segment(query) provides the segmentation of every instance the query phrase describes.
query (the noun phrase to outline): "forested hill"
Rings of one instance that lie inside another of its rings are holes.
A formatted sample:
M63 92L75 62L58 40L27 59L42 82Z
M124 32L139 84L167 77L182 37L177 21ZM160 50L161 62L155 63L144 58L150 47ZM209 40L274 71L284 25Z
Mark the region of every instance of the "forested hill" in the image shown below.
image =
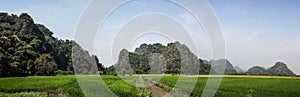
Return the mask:
M74 69L74 67L77 68L75 72L82 74L95 74L99 73L114 74L117 72L125 74L126 73L146 74L151 73L161 74L162 73L179 74L183 72L187 72L190 74L207 74L211 73L218 74L239 74L262 75L295 75L285 64L280 62L268 69L266 69L259 67L255 67L251 68L245 73L237 67L233 67L229 60L225 59L213 60L208 61L200 59L191 52L187 46L178 42L171 43L164 45L158 43L152 44L143 44L136 48L134 52L130 52L125 49L120 52L119 59L117 63L106 69L100 62L96 55L90 55L88 51L86 51L79 45L75 41L66 39L64 40L53 37L53 32L51 31L43 25L34 23L34 21L27 13L23 13L19 16L0 12L0 77L23 76L41 75L74 74ZM114 66L118 66L120 67L125 66L126 68L115 70ZM226 71L224 71L219 67L224 67ZM182 71L182 66L187 71ZM196 68L201 68L198 70L194 69Z
M114 70L115 71L120 74L126 74L130 73L137 74L146 74L150 73L159 74L165 73L170 74L206 74L240 74L242 73L237 73L232 64L227 59L211 60L209 61L199 58L194 54L193 54L187 46L177 41L178 42L168 43L167 45L163 45L159 43L149 44L142 44L137 48L136 48L134 52L129 52L128 50L124 49L120 52L118 62L112 66L107 69L108 74L109 73L114 73ZM116 67L124 67L124 68L117 70L113 68ZM226 68L222 70L222 67ZM186 70L187 71L182 71L182 70ZM184 69L181 68L183 67ZM185 73L182 72L187 72Z
M155 74L161 74L165 73L170 74L239 74L258 75L262 75L285 76L295 76L295 74L288 68L286 64L282 62L278 62L273 66L268 69L261 68L256 66L252 68L250 68L247 72L243 72L237 65L233 66L229 60L225 59L221 59L215 60L213 59L209 61L199 58L191 52L187 46L179 42L169 43L167 45L163 45L159 43L149 44L142 44L137 48L136 48L134 52L130 52L125 49L121 50L119 56L117 63L105 70L109 73L114 73L125 74L150 74L148 73ZM187 73L181 73L185 70L190 71ZM194 71L199 67L199 71ZM183 66L189 67L182 69ZM120 67L116 69L114 67Z
M170 74L179 74L183 72L188 72L183 74L209 74L211 69L211 65L206 63L191 52L187 46L178 42L173 42L175 43L170 43L166 45L163 45L159 43L151 44L142 44L137 48L136 48L134 52L130 52L125 49L124 49L120 52L118 62L114 65L110 67L106 70L110 73L114 71L121 73L127 73L146 74L150 73L159 74L165 73ZM123 68L118 70L114 70L113 66L114 67L125 67ZM184 67L186 71L182 71L182 66L186 66ZM198 66L199 67L201 68L197 70ZM131 68L127 67L130 66ZM212 72L214 72L213 69Z
M43 25L39 24L35 24L33 19L26 13L22 13L20 16L14 15L10 15L7 13L0 13L0 77L18 76L41 75L69 74L74 74L73 69L71 57L72 53L72 44L73 46L73 50L77 50L77 55L80 55L79 59L80 58L94 60L96 61L86 61L82 67L87 68L96 63L92 62L97 62L98 67L100 70L104 70L104 67L98 61L97 56L91 55L86 51L84 50L74 41L66 39L66 40L59 39L52 36L53 32L52 32L47 28ZM80 72L88 72L83 70Z

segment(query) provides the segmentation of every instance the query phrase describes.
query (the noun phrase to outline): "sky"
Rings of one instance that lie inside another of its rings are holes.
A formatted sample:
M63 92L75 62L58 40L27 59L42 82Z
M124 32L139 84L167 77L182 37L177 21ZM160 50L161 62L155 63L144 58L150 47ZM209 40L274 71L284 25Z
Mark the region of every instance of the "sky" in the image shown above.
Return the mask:
M272 66L279 61L286 63L291 70L300 75L300 63L297 58L300 58L300 31L299 33L300 23L300 4L300 0L207 0L214 11L223 30L226 47L226 57L233 65L237 65L244 70L256 65L268 68ZM144 42L149 43L159 42L163 44L170 42L179 41L185 44L199 57L208 60L212 58L212 54L210 42L205 32L195 20L191 14L187 11L176 5L162 0L135 0L137 1L122 5L110 15L104 23L102 29L100 29L96 37L94 46L95 50L91 52L97 54L102 62L107 66L112 65L115 61L115 56L112 61L110 57L118 55L119 48L126 48L132 51L140 44ZM83 12L92 0L25 0L4 0L0 2L0 11L15 14L26 12L30 14L36 23L46 25L50 30L54 32L54 36L63 39L73 39L78 23ZM157 21L148 23L148 25L158 25L158 30L167 32L152 31L143 32L147 34L141 34L145 25L135 25L139 23L146 22L143 18L147 18L148 21ZM172 28L164 30L166 24ZM186 31L183 35L179 31ZM167 17L173 17L169 21ZM183 25L182 29L177 25ZM121 27L129 27L126 30ZM134 31L129 28L136 28ZM133 31L128 35L128 31ZM108 58L105 56L111 56ZM89 50L90 48L85 48Z

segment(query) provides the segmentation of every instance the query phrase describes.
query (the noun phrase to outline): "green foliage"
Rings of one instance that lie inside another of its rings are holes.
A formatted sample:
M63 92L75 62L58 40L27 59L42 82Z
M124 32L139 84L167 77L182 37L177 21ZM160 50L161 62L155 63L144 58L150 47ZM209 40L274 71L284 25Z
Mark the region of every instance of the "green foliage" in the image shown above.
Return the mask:
M249 76L238 76L236 77L233 75L229 76L222 79L222 82L217 91L215 95L215 97L263 97L298 97L300 92L298 85L300 83L299 78L295 77L283 77L279 78L268 76L270 77ZM198 77L198 80L195 86L191 95L189 96L194 97L200 97L203 91L207 81L208 77ZM160 84L162 88L167 87L175 87L177 80L180 76L164 76L159 82L158 84Z
M46 75L50 76L48 75L53 75L57 68L57 66L52 57L53 56L51 56L48 54L43 54L38 58L36 59L34 63L35 63L35 75L39 75L42 76L40 75L44 76Z
M77 82L76 81L76 76L35 76L31 77L24 77L4 78L0 78L0 96L3 95L9 96L13 95L17 95L18 97L22 95L28 95L31 97L31 95L45 95L49 96L49 95L54 93L57 97L57 94L61 94L65 96L78 97L84 97L84 95ZM146 88L136 87L132 85L127 84L127 83L117 76L102 76L101 78L105 83L108 88L117 95L121 97L150 97L150 93L149 92ZM128 80L137 81L137 79L133 78L128 78ZM96 80L91 80L87 79L87 82L92 82ZM53 91L57 91L58 93L53 92ZM32 96L34 97L38 97L36 96Z
M78 54L86 59L90 59L86 63L90 64L94 62L93 60L96 60L97 57L94 59L74 41L66 40L60 40L52 36L54 34L49 29L44 26L40 24L35 24L32 18L26 13L22 13L19 17L15 15L10 15L6 13L0 13L0 46L1 44L0 51L0 77L22 76L39 75L54 75L55 70L60 70L64 72L59 74L74 74L73 69L72 58L72 46L75 45L73 49L76 49ZM103 71L103 65L97 66ZM98 60L97 64L100 64Z
M14 94L6 93L0 93L0 97L46 97L51 95L47 95L46 93L30 92L22 92L20 93L12 93Z
M147 88L143 87L136 86L130 85L124 81L119 77L115 76L102 76L102 78L104 81L106 85L110 89L117 95L121 97L150 97L151 95L151 94ZM124 77L126 81L132 82L134 83L138 83L142 81L138 76L126 76L128 77Z
M222 81L222 82L215 95L215 97L299 97L300 92L298 87L300 80L298 77L272 77L268 76L264 77L256 76L234 76L225 76ZM51 94L68 96L75 97L84 97L83 93L77 83L75 76L35 76L33 77L22 77L4 78L0 78L0 96L7 97L16 96L18 97L24 95L24 96L29 95L31 97L39 97L33 95L38 95L42 96L44 95L48 96ZM101 76L102 80L105 82L106 86L119 96L126 97L147 97L151 96L147 88L136 87L125 82L120 78L116 76ZM168 91L170 91L175 85L178 80L179 76L163 76L156 85ZM198 79L197 83L193 90L191 97L200 97L206 84L208 77L201 75ZM125 76L125 80L132 81L138 83L144 83L136 77ZM184 79L193 78L189 76ZM188 84L190 80L185 80ZM159 77L158 74L154 76ZM87 82L93 82L92 80ZM185 77L184 75L180 77ZM56 92L52 91L58 91Z
M71 97L84 97L76 81L75 76L36 76L32 77L21 77L5 78L1 78L0 81L0 91L0 96L3 97ZM77 95L78 96L73 96L73 95Z
M73 83L66 85L63 87L63 92L68 95L72 97L85 97L80 88L80 87L77 82L73 82Z
M5 78L0 78L0 92L14 93L15 92L23 92L28 91L26 92L35 91L44 91L53 89L57 89L58 87L66 85L75 81L75 76L37 76L33 77L23 77Z
M188 65L186 70L190 72L192 74L209 74L211 68L211 64L204 64L201 59L198 59L185 45L178 43L180 42L176 42L174 43L170 43L165 46L159 43L151 44L143 44L139 46L141 47L136 48L134 52L129 52L125 49L121 51L119 55L119 59L115 66L121 67L125 67L125 63L129 62L130 66L133 70L134 73L139 74L147 74L151 72L151 69L160 70L155 72L156 73L160 74L164 73L171 74L179 74L181 69L182 65ZM114 67L112 66L106 71L109 72L113 72L114 69L109 69ZM200 67L200 71L193 70L194 68L198 68ZM116 71L119 72L123 72L124 70L120 69L122 70ZM129 70L126 66L126 71L130 71ZM187 61L186 59L190 59L192 61ZM166 64L166 67L163 67L164 63ZM154 60L153 57L157 59ZM149 64L152 62L154 64ZM155 65L151 67L150 65ZM197 67L192 67L195 66ZM165 69L167 70L162 70Z

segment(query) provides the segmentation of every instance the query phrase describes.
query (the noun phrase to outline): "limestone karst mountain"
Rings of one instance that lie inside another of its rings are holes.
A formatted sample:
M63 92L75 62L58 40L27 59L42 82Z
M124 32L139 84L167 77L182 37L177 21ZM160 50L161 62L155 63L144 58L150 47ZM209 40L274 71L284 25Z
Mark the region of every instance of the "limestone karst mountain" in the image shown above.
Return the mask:
M243 74L244 72L240 67L236 65L235 67L234 65L234 68L237 74Z
M83 74L89 74L97 72L99 70L105 72L114 72L114 67L105 68L99 61L98 57L94 55L91 55L78 44L75 41L66 39L66 40L59 39L53 36L53 32L41 24L36 24L29 14L23 13L18 16L16 15L10 15L7 13L0 13L0 63L0 77L20 76L41 75L72 74L74 74L74 66L81 69L76 70L75 72ZM132 52L130 52L125 49L120 52L119 61L114 66L127 66L126 68L122 68L120 71L140 74L153 73L186 74L208 74L210 73L223 74L221 67L224 67L224 74L243 74L240 68L235 67L226 59L213 60L209 61L199 58L194 54L190 50L187 46L179 42L176 42L163 45L159 43L149 44L142 44ZM275 65L267 69L257 66L251 68L244 74L262 75L286 75L291 76L295 75L287 66L284 62L277 62ZM93 68L97 64L97 69Z
M277 62L274 66L270 67L268 70L271 75L295 75L287 66L285 63L281 62Z
M158 43L152 44L142 44L137 48L136 48L134 52L130 52L126 50L125 49L121 51L119 55L119 59L115 66L122 67L130 66L134 69L125 68L121 71L126 71L134 73L139 74L151 73L151 71L157 71L154 73L158 73L181 74L199 74L197 73L204 74L208 74L210 71L210 64L206 64L200 59L191 52L187 46L178 42L173 42L175 43L170 43L166 45L167 46ZM159 71L153 69L153 67L154 67L161 70ZM153 61L155 61L154 64L153 63L152 65ZM156 62L155 60L156 57ZM200 70L198 69L201 68Z
M249 71L245 72L246 74L251 75L269 75L269 72L264 68L259 66L255 66L253 67L247 70Z
M280 62L277 63L272 67L268 69L258 66L251 67L247 72L243 72L243 70L237 66L234 67L230 61L226 59L221 59L215 60L213 59L209 61L198 58L191 52L187 46L178 42L173 42L175 43L170 43L165 46L159 43L149 44L142 44L132 52L127 51L129 50L123 49L120 53L118 62L114 66L122 67L123 65L123 70L116 70L128 73L144 74L151 73L155 73L182 74L186 74L182 72L186 72L188 74L210 74L208 73L217 74L238 74L261 75L295 75L284 63ZM195 68L199 68L200 67L199 71L195 71ZM113 70L111 66L109 70Z
M214 69L216 73L222 73L223 70L222 70L224 67L224 74L236 74L236 70L232 67L234 66L228 61L230 60L224 59L220 59L218 60L210 60L210 62L209 62L212 66Z
M36 24L30 15L26 13L23 13L18 16L13 14L4 13L0 12L0 60L0 77L22 76L39 75L45 75L68 74L74 74L73 66L71 57L75 54L76 63L81 64L76 67L83 67L78 72L82 73L91 70L92 65L99 65L98 67L104 70L104 67L99 63L96 64L94 60L98 60L96 56L92 56L86 51L82 49L80 45L75 42L76 41L66 39L66 40L59 39L53 36L53 32L41 24ZM72 50L77 51L72 54ZM84 60L85 61L77 62L80 60Z
M291 71L287 66L285 63L281 62L277 62L275 65L267 69L264 68L259 66L255 66L249 69L246 73L246 74L253 75L269 75L284 76L295 76L296 74Z

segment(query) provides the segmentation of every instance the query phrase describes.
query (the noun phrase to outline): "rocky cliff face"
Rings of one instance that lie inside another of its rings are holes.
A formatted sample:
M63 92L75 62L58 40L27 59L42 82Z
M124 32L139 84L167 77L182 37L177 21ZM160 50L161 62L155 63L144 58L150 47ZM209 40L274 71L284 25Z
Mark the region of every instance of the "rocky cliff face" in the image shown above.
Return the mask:
M130 52L124 49L120 52L119 61L113 66L123 66L123 70L118 70L124 72L128 72L140 74L155 73L184 74L207 74L211 73L218 74L237 74L260 75L286 75L290 76L295 75L284 63L280 62L277 63L273 66L268 69L259 66L255 66L251 68L246 72L245 72L237 66L233 67L232 63L228 59L211 60L209 61L200 59L191 52L187 46L178 42L173 42L175 43L170 43L166 45L167 46L158 43L152 44L142 44L137 48L136 48L134 52ZM199 71L195 70L199 69Z
M236 66L234 66L234 68L236 72L236 73L241 74L245 73L244 72L240 67Z
M224 70L224 74L236 74L236 70L234 69L232 64L226 59L220 59L218 60L211 60L210 63L215 70L215 72L221 74L223 70L222 69L222 68L226 68Z
M246 74L251 75L269 75L269 72L264 68L259 66L255 66L251 68L246 72Z
M281 62L278 62L273 66L268 69L259 66L255 66L251 68L246 72L245 72L237 66L233 67L232 63L228 59L210 60L210 61L198 59L189 49L186 45L176 42L174 43L170 43L165 46L161 44L157 43L153 44L143 44L136 48L134 52L130 52L126 50L121 50L118 63L114 66L124 65L126 70L127 71L131 71L135 73L140 74L151 73L151 71L155 71L157 73L188 74L207 74L211 73L218 74L237 74L260 75L282 75L291 76L295 75L287 66L287 65ZM195 69L200 67L200 71L195 71ZM152 68L156 68L155 70Z
M285 63L281 62L277 62L274 66L270 67L268 70L271 75L295 75L287 66Z
M187 46L178 42L173 42L175 43L170 43L165 46L161 44L157 43L153 44L143 44L136 48L134 52L125 52L123 49L120 53L118 61L115 65L115 66L119 66L124 65L126 60L132 69L127 68L123 71L133 71L133 73L141 74L150 73L154 73L151 71L155 71L155 73L165 73L180 74L178 73L185 74L198 74L199 72L202 74L208 74L210 71L210 64L205 64L205 67L201 59L199 59L191 52ZM128 60L125 59L128 58ZM200 70L198 69L201 68Z

